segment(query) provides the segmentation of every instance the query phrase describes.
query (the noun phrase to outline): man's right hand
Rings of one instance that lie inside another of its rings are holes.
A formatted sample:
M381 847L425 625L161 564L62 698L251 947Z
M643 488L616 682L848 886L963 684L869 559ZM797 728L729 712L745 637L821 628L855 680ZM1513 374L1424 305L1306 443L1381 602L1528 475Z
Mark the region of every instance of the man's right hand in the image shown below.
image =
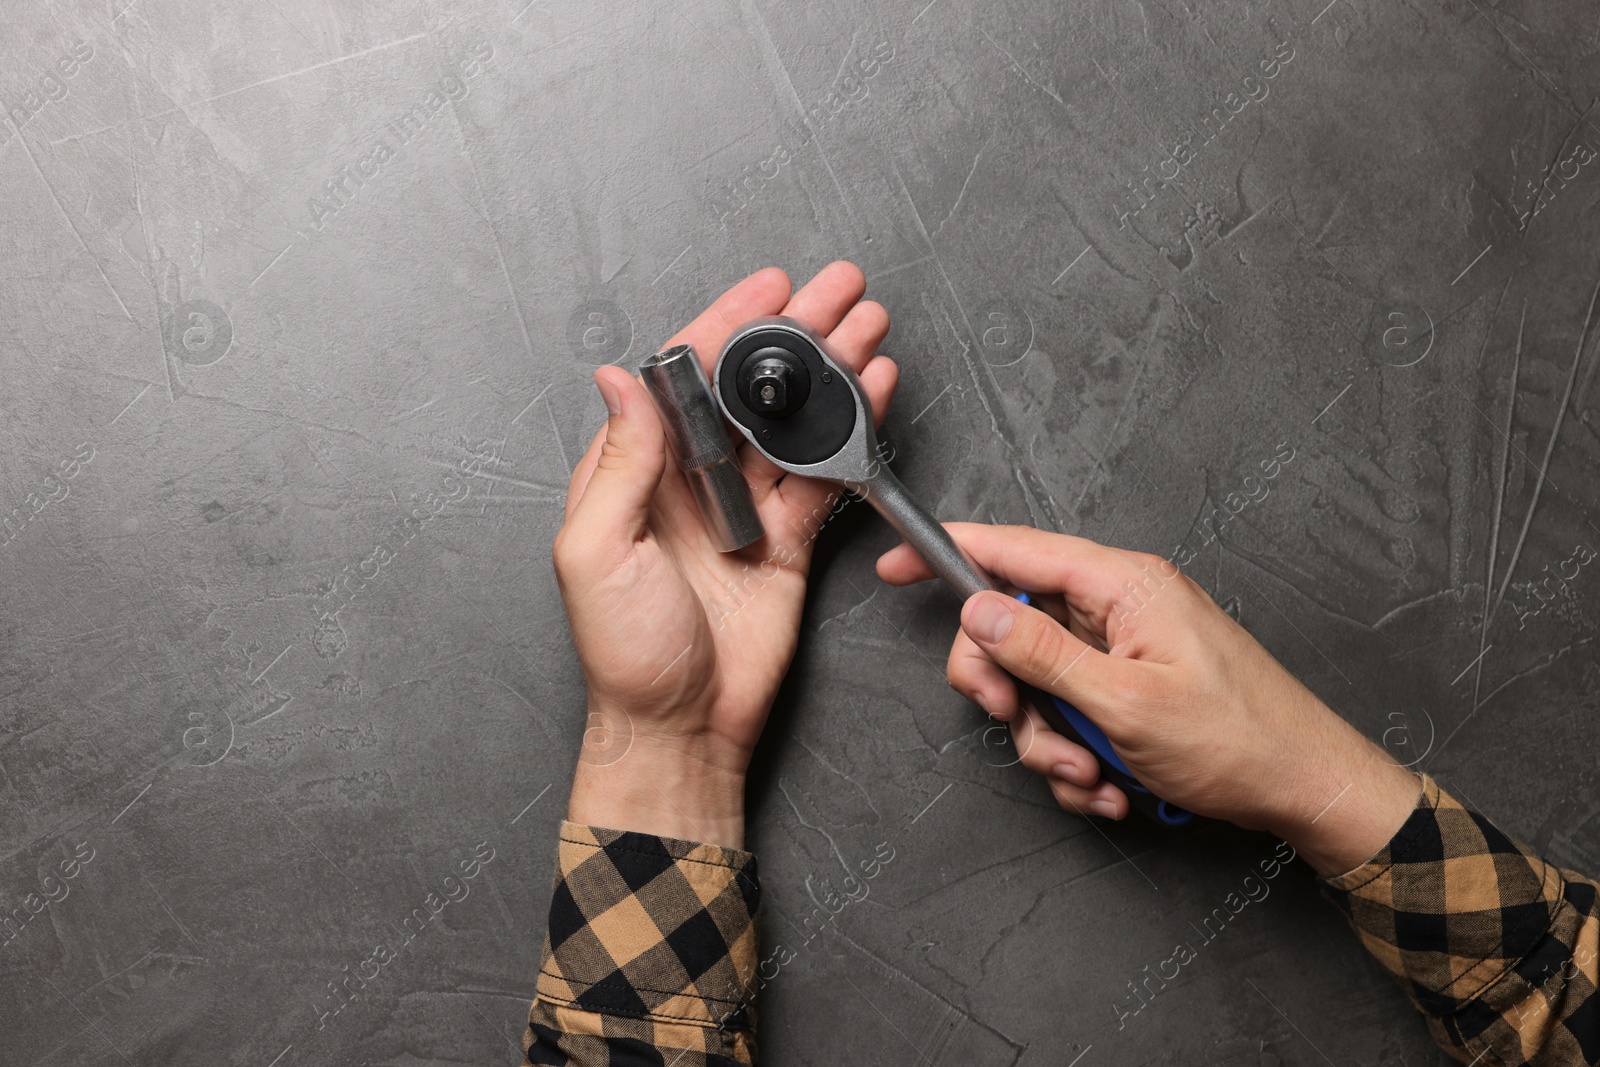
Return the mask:
M993 591L969 598L948 664L949 683L997 718L1010 723L1024 765L1047 776L1059 804L1119 819L1129 810L1126 796L1100 776L1093 754L1049 729L1033 710L1021 716L1013 675L1073 703L1100 726L1135 777L1164 799L1200 814L1277 833L1326 877L1358 867L1389 840L1415 805L1420 781L1316 698L1202 590L1166 559L1028 528L956 523L947 527L962 548L998 580L1030 593L1043 611ZM934 577L912 548L903 544L880 558L877 573L890 584L904 585Z

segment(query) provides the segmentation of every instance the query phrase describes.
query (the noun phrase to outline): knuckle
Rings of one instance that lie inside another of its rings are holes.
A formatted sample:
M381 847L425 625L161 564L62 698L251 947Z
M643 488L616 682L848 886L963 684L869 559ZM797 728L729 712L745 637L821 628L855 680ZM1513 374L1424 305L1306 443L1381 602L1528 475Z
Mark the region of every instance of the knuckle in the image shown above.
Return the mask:
M1118 707L1128 710L1136 711L1148 708L1155 704L1159 698L1159 683L1142 671L1130 670L1125 672L1112 684L1112 697Z
M1047 746L1039 743L1039 739L1036 735L1030 738L1020 756L1020 761L1026 769L1039 774L1049 776L1052 769L1057 761Z
M1174 580L1180 575L1180 571L1176 564L1167 558L1155 553L1141 553L1139 560L1142 568L1146 568L1164 582Z
M1024 667L1035 675L1049 677L1059 669L1058 663L1063 653L1063 643L1059 627L1052 621L1037 619L1024 616L1024 624L1017 627L1016 652Z
M1186 574L1181 574L1178 581L1178 588L1190 607L1207 602L1214 602L1210 596L1200 584Z
M1057 803L1062 809L1077 814L1083 814L1083 808L1078 802L1080 794L1070 785L1055 779L1050 779L1050 788L1053 796Z
M574 542L569 526L563 526L553 540L551 549L552 561L557 572L562 573L570 572L576 563Z

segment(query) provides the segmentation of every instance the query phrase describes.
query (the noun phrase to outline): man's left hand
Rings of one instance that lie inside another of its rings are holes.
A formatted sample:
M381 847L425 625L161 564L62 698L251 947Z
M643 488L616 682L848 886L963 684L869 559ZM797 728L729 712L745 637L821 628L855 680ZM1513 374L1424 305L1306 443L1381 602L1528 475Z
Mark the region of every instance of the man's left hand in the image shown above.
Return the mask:
M815 531L837 492L832 485L784 473L744 442L738 455L767 535L739 553L717 552L688 484L672 459L654 402L642 383L618 367L604 367L594 375L610 416L573 472L564 525L554 543L555 567L588 685L588 725L567 815L572 821L742 847L744 774L777 689L795 651ZM791 296L789 278L777 268L764 269L736 284L665 345L694 344L709 374L722 345L735 329L754 318L783 313L827 337L832 352L858 373L880 423L899 377L893 361L874 354L890 326L883 306L863 299L866 279L855 265L836 261Z

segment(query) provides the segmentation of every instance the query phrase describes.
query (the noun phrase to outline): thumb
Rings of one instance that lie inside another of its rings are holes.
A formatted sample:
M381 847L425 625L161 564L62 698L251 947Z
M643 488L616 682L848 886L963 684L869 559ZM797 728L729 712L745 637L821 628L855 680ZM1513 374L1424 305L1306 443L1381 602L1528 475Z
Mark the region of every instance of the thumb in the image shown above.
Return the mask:
M603 366L595 374L595 382L608 410L608 420L593 471L568 522L582 542L609 543L620 537L635 541L644 531L652 498L665 470L666 446L664 431L654 404L641 383L619 368Z
M1114 706L1118 677L1128 668L1127 660L1117 660L1083 642L1045 613L1000 592L980 592L966 600L961 613L962 630L988 655L1017 678L1063 698L1088 711Z

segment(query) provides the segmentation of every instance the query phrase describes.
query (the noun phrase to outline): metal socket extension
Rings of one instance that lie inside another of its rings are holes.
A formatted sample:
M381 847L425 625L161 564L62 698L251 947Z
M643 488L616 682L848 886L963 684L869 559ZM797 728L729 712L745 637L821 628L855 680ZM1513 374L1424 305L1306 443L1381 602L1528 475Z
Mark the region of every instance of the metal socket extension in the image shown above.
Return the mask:
M647 358L641 366L642 377L660 409L670 444L720 552L733 552L762 539L765 528L753 502L747 482L737 462L735 446L698 355L692 345L676 345Z

